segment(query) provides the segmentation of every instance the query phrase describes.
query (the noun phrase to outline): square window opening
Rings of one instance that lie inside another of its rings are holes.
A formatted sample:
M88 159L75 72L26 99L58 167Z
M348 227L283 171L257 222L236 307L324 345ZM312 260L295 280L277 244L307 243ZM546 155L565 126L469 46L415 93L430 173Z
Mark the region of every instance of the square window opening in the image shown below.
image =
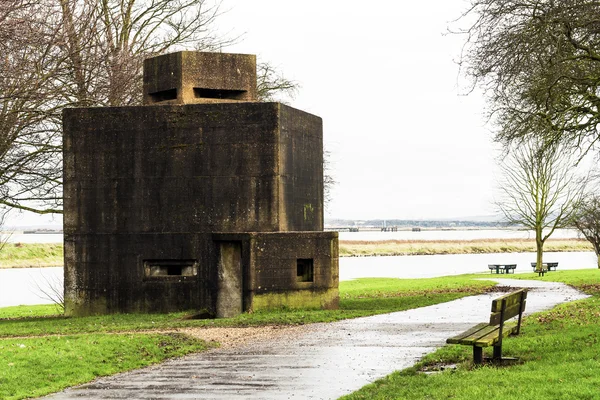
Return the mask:
M313 259L297 259L297 282L314 282L314 266Z

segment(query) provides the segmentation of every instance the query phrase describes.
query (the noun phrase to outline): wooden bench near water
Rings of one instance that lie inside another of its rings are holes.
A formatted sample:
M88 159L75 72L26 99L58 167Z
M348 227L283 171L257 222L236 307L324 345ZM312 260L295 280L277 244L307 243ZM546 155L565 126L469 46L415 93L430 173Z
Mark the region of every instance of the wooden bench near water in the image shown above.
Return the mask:
M527 293L527 289L521 289L505 295L493 300L489 322L481 323L458 335L447 339L447 344L460 344L473 346L473 360L475 364L483 364L483 347L494 346L492 361L497 362L504 360L502 357L502 343L503 337L513 334L516 335L520 333L522 317L525 308ZM518 316L518 321L505 324L505 321Z
M543 276L545 272L553 271L557 271L556 270L558 266L558 262L552 262L542 263L542 267L539 271L537 268L537 262L531 262L531 266L532 266L534 272L538 272L538 274Z
M516 264L488 264L488 268L490 269L490 273L496 272L496 274L504 274L504 273L508 274L512 272L513 273L516 268Z

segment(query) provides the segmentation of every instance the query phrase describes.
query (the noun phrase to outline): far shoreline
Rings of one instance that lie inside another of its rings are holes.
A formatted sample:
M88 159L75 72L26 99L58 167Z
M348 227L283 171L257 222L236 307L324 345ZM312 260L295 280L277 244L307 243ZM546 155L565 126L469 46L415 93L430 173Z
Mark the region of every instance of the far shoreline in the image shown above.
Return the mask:
M429 240L425 241L405 240L363 241L340 240L339 245L339 257L345 257L409 256L418 255L480 254L491 253L516 253L535 252L535 241L528 239L476 239L474 240ZM62 267L63 261L63 244L18 244L6 243L4 251L0 251L0 269L29 268L43 268ZM584 239L548 239L544 248L544 252L578 252L593 251L591 244Z
M473 240L431 240L425 241L403 240L369 241L361 241L341 240L339 246L339 257L397 256L426 255L471 254L502 253L515 253L536 252L535 240L531 239L475 239ZM544 247L544 252L568 252L593 251L593 247L588 241L581 239L548 239Z

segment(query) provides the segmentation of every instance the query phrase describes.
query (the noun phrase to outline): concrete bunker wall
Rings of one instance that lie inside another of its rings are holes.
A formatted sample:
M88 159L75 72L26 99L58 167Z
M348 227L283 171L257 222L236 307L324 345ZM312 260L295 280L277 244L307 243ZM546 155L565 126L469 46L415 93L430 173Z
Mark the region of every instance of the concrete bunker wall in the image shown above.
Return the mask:
M277 103L236 103L230 104L74 109L67 109L64 114L65 212L65 232L70 233L203 232L319 231L323 229L322 123L320 118Z
M65 294L66 312L70 315L83 315L128 312L169 312L190 309L212 311L216 300L217 286L217 270L211 266L216 264L214 248L211 244L210 234L171 233L167 234L126 234L82 235L65 233Z
M129 312L164 312L193 309L229 316L243 310L290 305L332 307L337 303L337 234L320 232L323 228L322 123L320 118L278 103L248 103L202 104L106 108L68 109L64 111L65 295L67 314L78 315ZM313 282L297 282L298 260L312 260ZM214 237L214 232L234 233L255 232L224 246ZM229 273L235 279L223 279Z

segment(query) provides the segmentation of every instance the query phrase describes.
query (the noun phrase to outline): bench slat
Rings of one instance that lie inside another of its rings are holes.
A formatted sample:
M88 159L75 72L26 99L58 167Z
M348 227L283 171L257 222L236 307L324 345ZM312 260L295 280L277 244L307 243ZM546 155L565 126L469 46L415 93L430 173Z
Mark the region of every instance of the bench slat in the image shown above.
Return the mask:
M499 339L499 330L497 325L495 329L486 335L482 336L471 344L475 346L480 347L486 347L494 345ZM504 338L514 332L517 328L517 323L509 323L504 325L502 337Z
M492 301L492 305L491 312L497 312L501 311L502 301L504 299L506 299L506 303L507 307L509 307L520 302L522 292L525 300L527 294L527 290L521 289L517 291L500 297Z
M484 328L488 326L488 324L486 323L481 323L477 325L460 334L453 337L447 339L445 343L452 344L458 344L462 343L461 341L466 337L468 337L478 332Z
M463 337L459 339L455 342L447 342L447 343L468 345L472 345L483 337L484 337L498 330L498 326L491 326L486 323L482 323L484 324L477 325L482 327L478 330L468 335L463 335ZM466 333L469 331L465 332Z
M507 307L504 314L504 321L519 315L520 310L522 304L518 303ZM500 311L498 312L492 312L490 316L490 320L489 325L499 325L501 321L501 317L502 315ZM523 310L525 307L526 301L523 301Z

